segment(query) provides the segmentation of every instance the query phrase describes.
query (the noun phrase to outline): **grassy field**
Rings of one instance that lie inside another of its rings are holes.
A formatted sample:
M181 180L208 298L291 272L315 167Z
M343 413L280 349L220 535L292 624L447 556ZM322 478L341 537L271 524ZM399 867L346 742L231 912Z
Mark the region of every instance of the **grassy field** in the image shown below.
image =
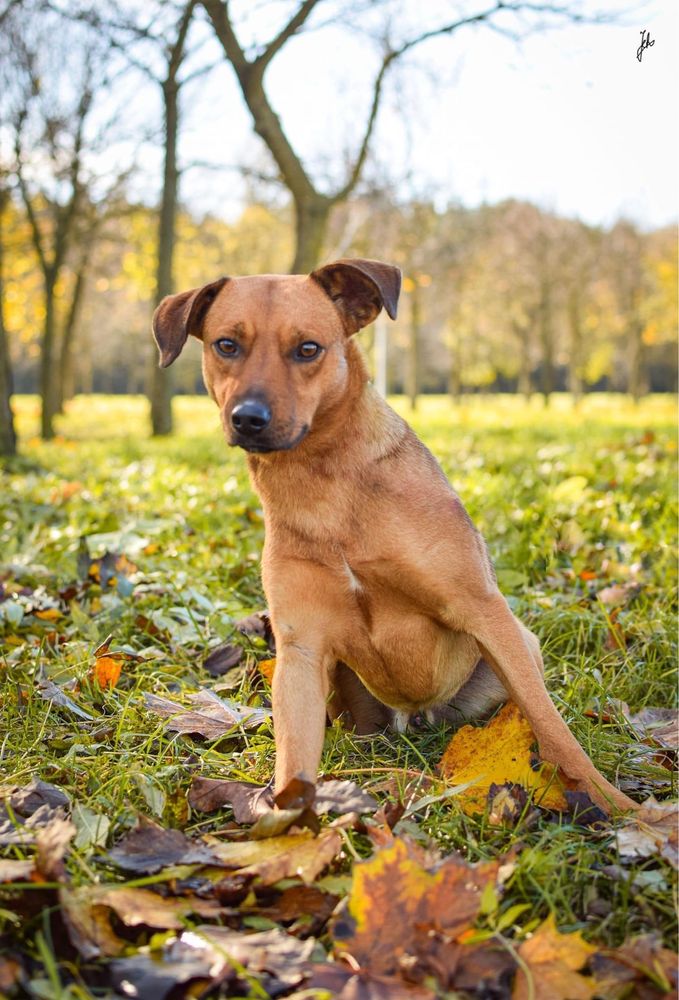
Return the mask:
M265 706L270 689L253 665L268 656L262 641L234 635L233 622L265 606L257 573L264 528L257 500L249 488L243 453L225 447L212 402L202 397L176 399L177 435L149 441L146 402L139 398L77 397L58 424L59 437L47 445L36 438L38 402L25 396L16 400L22 456L6 467L0 482L0 621L2 717L0 781L21 787L37 776L62 788L76 804L106 818L105 843L87 844L68 858L69 876L75 885L114 878L99 856L143 814L192 834L223 827L231 813L208 818L188 810L185 791L195 774L266 782L272 774L273 742L269 725L214 742L176 736L142 706L143 692L174 697L216 683L201 665L211 647L230 639L244 645L246 671L226 697ZM592 396L576 409L568 397L556 397L549 408L508 397L476 398L456 408L443 398L424 398L414 414L400 398L393 402L433 450L487 541L502 588L515 610L541 638L551 696L600 770L638 799L674 795L673 774L654 746L639 741L612 700L625 702L632 712L676 703L676 400L654 396L636 406L621 396ZM594 830L544 814L529 824L498 826L464 814L453 796L433 803L405 825L416 837L431 837L446 852L459 849L470 861L497 857L514 846L522 849L502 903L503 911L523 903L508 934L517 942L551 912L564 931L582 930L587 939L616 946L634 933L661 932L672 946L675 932L671 866L656 855L622 867L611 830ZM405 788L413 771L433 775L451 733L424 725L401 736L391 733L363 740L337 729L328 730L322 768L329 775L352 778L383 800ZM89 996L77 959L61 957L45 914L17 908L17 892L0 900L0 943L30 956L30 973L48 996ZM111 634L112 647L140 657L126 660L117 687L103 691L90 680L94 649ZM94 720L85 721L38 696L36 681L51 680L69 692ZM132 566L103 588L89 567L107 551L125 555ZM632 584L617 607L596 598L604 587ZM353 831L351 849L361 856L370 850L364 834ZM0 857L19 859L31 855L20 847L2 847ZM384 783L393 769L398 786Z

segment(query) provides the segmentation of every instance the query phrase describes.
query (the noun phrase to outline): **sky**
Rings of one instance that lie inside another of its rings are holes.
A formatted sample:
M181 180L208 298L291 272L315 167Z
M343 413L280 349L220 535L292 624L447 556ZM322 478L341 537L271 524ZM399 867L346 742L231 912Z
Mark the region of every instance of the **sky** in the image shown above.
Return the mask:
M679 219L679 4L674 0L651 0L643 4L610 4L622 23L574 25L526 37L520 45L483 27L466 29L419 47L391 77L379 121L369 175L379 183L390 182L402 196L429 195L442 204L457 202L471 207L512 197L530 200L547 209L597 225L608 225L623 216L650 230ZM313 176L328 190L341 180L348 155L359 143L376 65L376 47L361 33L330 25L300 35L280 52L268 71L267 86L275 108ZM185 176L182 195L192 208L232 217L241 210L242 185L236 167L243 163L267 167L229 65L186 86L187 118L180 151L185 161L226 165L227 170L192 168ZM460 7L445 0L422 0L403 7L420 14L421 21ZM275 34L276 24L260 20L257 27L263 39ZM220 50L207 43L199 58L218 60ZM637 58L643 30L654 43ZM602 5L586 0L581 7L590 14Z

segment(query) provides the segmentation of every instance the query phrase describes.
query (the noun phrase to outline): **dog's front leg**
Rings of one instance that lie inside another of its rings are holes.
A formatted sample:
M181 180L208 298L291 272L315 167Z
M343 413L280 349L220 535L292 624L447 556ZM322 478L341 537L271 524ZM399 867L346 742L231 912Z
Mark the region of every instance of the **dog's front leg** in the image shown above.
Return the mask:
M279 792L296 776L315 783L323 745L326 716L326 701L329 687L327 658L321 653L293 639L277 640L277 658L272 687L273 699L273 717L276 743L275 792Z
M600 774L573 735L554 705L546 689L539 667L525 640L520 625L500 593L494 593L466 603L464 610L464 629L473 635L481 647L486 658L530 724L539 745L542 758L560 767L567 776L579 782L597 804L607 811L613 806L621 810L637 808L635 803L611 784Z

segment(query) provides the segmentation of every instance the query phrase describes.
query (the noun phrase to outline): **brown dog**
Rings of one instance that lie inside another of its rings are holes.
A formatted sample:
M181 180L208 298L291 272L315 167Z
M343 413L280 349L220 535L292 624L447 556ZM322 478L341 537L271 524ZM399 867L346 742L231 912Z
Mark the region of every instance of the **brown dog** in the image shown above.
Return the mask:
M531 723L544 759L557 764L605 809L635 806L597 771L566 726L546 691L538 641L513 615L498 588L484 543L434 458L408 426L373 389L352 335L375 319L383 306L394 319L400 287L399 269L373 260L340 260L305 276L267 276L228 278L162 300L152 323L164 368L176 359L190 333L203 341L204 382L219 407L227 442L246 449L251 478L264 506L266 531L262 575L278 651L272 701L277 745L276 787L279 791L296 775L315 781L323 743L326 712L345 715L363 731L384 723L384 704L403 714L444 706L463 717L486 713L509 695Z

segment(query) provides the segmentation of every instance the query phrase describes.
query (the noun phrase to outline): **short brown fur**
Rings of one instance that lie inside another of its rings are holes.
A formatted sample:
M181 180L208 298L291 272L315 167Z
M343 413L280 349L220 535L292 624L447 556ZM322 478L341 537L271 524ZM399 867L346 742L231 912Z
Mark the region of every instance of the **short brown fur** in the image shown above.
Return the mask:
M363 732L386 722L385 704L402 713L431 709L452 717L489 711L509 693L531 724L544 759L556 763L604 808L632 808L635 804L600 775L566 726L546 691L538 641L515 617L499 591L484 543L433 456L369 383L365 365L350 335L374 319L383 304L394 317L400 278L397 269L371 260L338 261L307 276L265 276L233 278L164 300L153 319L162 358L174 360L189 332L203 339L203 371L207 388L218 406L227 441L247 447L250 476L263 505L266 528L262 572L277 648L273 706L277 750L275 787L280 790L296 775L315 781L323 743L326 713L345 716ZM270 423L260 435L245 441L234 427L232 413L241 401L263 400L270 410ZM317 359L301 362L294 352L307 341L324 348ZM237 345L237 356L222 358L215 345L227 338Z

